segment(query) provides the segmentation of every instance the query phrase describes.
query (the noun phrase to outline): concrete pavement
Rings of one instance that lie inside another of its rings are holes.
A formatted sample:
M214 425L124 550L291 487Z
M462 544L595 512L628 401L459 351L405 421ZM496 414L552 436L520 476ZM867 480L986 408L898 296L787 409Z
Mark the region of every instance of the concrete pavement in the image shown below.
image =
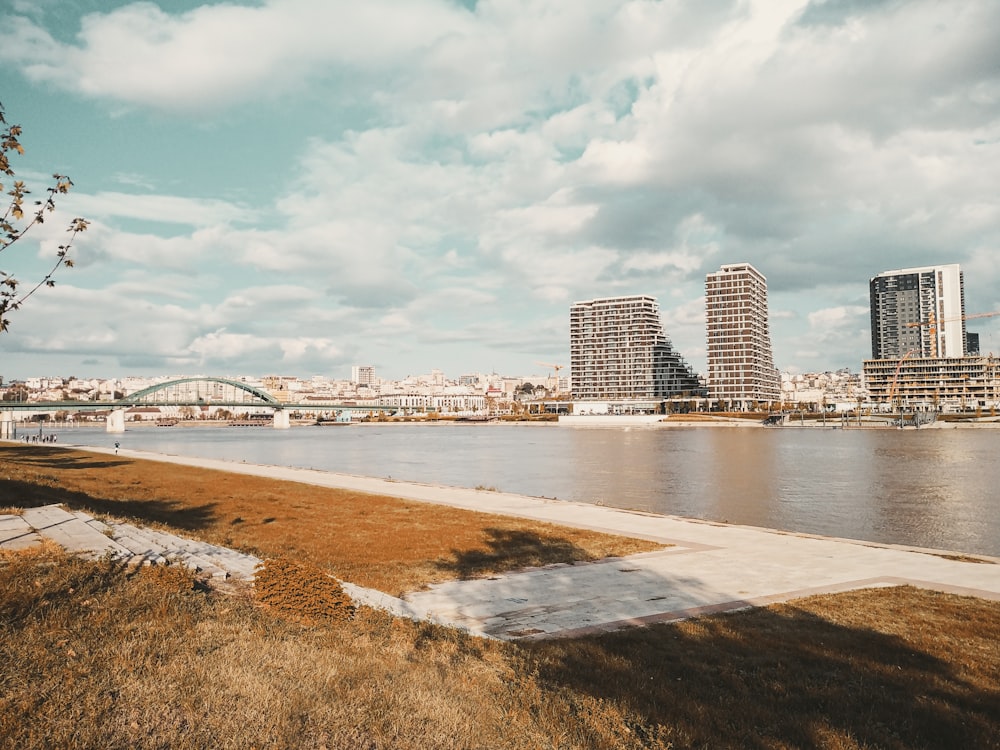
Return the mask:
M773 603L804 596L868 587L906 584L1000 601L1000 559L820 537L628 511L606 507L494 492L428 485L302 469L126 451L133 457L386 495L660 541L674 545L661 551L585 564L550 566L483 579L443 583L408 595L402 600L348 585L348 592L358 600L404 615L459 627L480 635L512 639L570 636Z

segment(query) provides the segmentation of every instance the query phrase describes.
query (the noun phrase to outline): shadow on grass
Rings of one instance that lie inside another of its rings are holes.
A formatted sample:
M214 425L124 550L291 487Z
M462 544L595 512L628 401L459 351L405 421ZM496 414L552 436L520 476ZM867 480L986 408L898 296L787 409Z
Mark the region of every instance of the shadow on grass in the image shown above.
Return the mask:
M436 567L462 579L475 578L502 570L506 571L559 563L564 563L594 559L586 550L565 539L540 535L533 532L511 529L491 528L484 529L486 536L485 547L466 550L451 550L452 559L438 562Z
M180 530L195 531L208 527L216 520L214 502L193 506L185 506L179 502L167 500L119 500L97 497L84 493L56 487L15 480L0 479L0 504L11 507L24 508L53 504L63 504L72 510L81 510L94 515L109 516L136 522L158 522Z
M73 449L62 449L31 444L26 446L19 445L15 448L8 446L0 446L0 459L9 455L21 463L39 468L50 468L64 470L79 470L112 468L130 463L127 459L123 459L113 456L90 455L77 452ZM30 451L23 450L30 447Z
M977 671L986 680L975 685L942 659L920 644L920 624L913 626L906 640L864 626L839 624L803 608L785 605L579 639L522 644L546 682L629 707L637 714L636 732L661 734L643 738L654 746L767 748L804 747L852 748L863 747L917 748L1000 747L1000 688L988 652L995 636L983 635L978 646L968 646L968 653L979 651ZM913 590L908 604L889 617L919 623L922 607L912 603L944 595ZM859 592L859 609L893 597L891 593ZM996 605L982 604L982 623L996 619ZM954 634L951 638L972 638L978 624L965 636Z

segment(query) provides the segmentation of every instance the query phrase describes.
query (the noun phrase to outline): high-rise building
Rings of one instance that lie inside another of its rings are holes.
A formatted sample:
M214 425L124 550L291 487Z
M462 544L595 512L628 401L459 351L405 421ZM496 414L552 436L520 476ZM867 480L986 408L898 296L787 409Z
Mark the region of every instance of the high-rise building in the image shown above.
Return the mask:
M719 271L706 275L706 305L708 386L710 399L731 402L734 408L749 408L752 402L771 402L780 400L780 376L774 365L772 345L770 340L766 278L749 263L722 265Z
M601 298L573 303L570 313L571 388L572 398L583 400L661 400L672 396L699 392L700 383L685 361L673 348L664 331L656 299L649 295Z
M888 271L878 274L870 280L872 359L901 359L905 357L928 358L945 358L966 356L966 343L963 275L958 264L950 264Z
M351 381L360 386L373 387L376 383L375 366L370 366L354 365L352 369Z

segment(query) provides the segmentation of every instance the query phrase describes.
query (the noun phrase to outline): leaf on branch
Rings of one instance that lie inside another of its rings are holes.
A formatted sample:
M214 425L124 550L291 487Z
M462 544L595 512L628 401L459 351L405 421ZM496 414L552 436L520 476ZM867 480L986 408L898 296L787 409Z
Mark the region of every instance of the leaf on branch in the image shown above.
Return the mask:
M22 131L20 125L8 125L3 108L0 102L0 124L3 128L0 132L0 175L10 175L13 184L8 183L10 202L5 209L0 206L0 251L4 250L19 239L36 224L44 224L44 213L56 211L55 196L68 193L75 183L66 175L55 172L52 176L52 181L44 190L45 198L32 202L34 206L26 216L24 205L25 197L30 193L23 181L15 179L15 173L11 166L10 153L24 155L24 150L19 141ZM67 243L59 246L55 263L41 280L32 283L26 292L18 292L18 281L8 273L0 271L0 334L8 329L8 323L5 313L17 309L41 287L55 287L53 276L60 266L74 267L74 262L68 257L76 233L85 231L89 223L84 219L75 217L68 227L71 237ZM0 194L4 194L6 187L0 182Z

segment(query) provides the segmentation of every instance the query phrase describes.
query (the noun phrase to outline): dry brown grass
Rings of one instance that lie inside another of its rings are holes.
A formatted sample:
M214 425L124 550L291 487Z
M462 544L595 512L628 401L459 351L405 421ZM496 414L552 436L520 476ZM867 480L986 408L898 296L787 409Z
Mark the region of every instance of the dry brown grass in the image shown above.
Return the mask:
M572 641L513 644L481 640L442 627L396 619L362 607L353 619L307 625L282 617L242 596L223 596L196 586L190 574L177 568L141 569L133 575L118 567L68 558L55 548L6 555L0 577L0 748L395 748L833 748L997 748L1000 735L1000 604L901 587L812 598L784 605Z
M341 583L315 566L295 560L285 559L268 559L257 570L254 581L254 595L257 601L281 615L308 625L336 620L350 619L355 614L355 608L350 597L344 591Z
M68 557L52 544L0 556L0 748L394 748L828 748L835 750L882 748L1000 748L1000 603L907 588L881 589L805 599L772 607L574 640L513 644L477 639L447 628L401 620L361 607L351 619L289 617L242 594L225 596L199 586L188 572L175 568L127 569ZM283 501L302 504L302 485L241 485L243 478L158 465L163 473L152 475L134 461L81 455L10 453L0 446L0 491L6 504L61 502L143 520L148 517L204 535L234 533L242 527L266 530L280 523ZM479 524L477 542L461 549L429 521L420 531L450 553L423 563L437 574L442 558L452 576L492 568L501 545L519 542L517 526L491 532L491 520ZM342 560L346 552L324 553L320 533L299 544L307 563L273 567L272 590L311 591L305 599L339 600L322 572L324 559ZM210 498L235 492L229 481L259 495L254 503L236 506ZM314 513L329 512L335 496L327 496ZM552 529L555 538L571 544L568 530ZM261 530L243 538L274 543ZM243 523L233 524L231 514L241 508ZM372 536L387 556L393 547ZM411 511L391 517L409 524Z
M58 502L75 509L196 534L200 538L265 557L290 557L316 565L347 581L396 595L437 581L490 574L531 566L598 559L657 549L663 545L635 539L356 492L74 450L0 444L0 499L17 508Z

